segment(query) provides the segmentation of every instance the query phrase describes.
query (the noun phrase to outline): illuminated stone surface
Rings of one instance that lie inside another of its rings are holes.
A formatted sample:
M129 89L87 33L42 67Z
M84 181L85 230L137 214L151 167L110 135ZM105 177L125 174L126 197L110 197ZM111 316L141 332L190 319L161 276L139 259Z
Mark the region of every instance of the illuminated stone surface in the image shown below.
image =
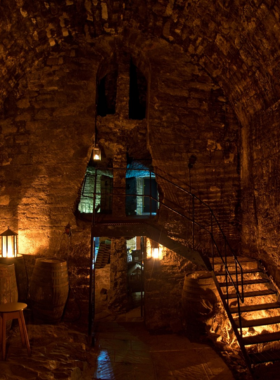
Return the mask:
M24 353L24 348L21 344L20 336L18 327L13 328L8 339L7 358L5 362L0 361L0 376L1 380L12 379L69 379L73 380L84 379L92 379L96 364L95 364L97 355L94 349L89 350L87 347L87 339L86 335L72 329L65 325L54 326L46 325L27 325L32 352L31 358Z

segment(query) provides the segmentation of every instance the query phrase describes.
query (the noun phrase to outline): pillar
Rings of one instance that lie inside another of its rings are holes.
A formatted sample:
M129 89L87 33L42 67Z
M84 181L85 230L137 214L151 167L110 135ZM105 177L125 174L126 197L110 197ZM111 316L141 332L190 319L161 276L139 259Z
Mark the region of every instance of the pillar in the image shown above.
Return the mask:
M109 303L109 307L114 315L115 312L117 314L126 312L127 304L127 260L126 241L124 237L120 238L111 240L111 253L110 260L111 264L110 271L110 284Z

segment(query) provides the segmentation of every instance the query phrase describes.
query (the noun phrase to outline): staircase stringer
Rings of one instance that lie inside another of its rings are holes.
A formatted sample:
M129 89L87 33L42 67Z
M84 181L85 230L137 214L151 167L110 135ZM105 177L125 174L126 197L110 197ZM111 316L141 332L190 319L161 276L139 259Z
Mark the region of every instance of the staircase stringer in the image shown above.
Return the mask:
M250 359L243 343L242 336L241 336L235 323L224 296L217 280L214 270L212 271L211 271L213 279L222 302L225 310L229 319L236 337L240 347L243 356L246 364L253 378L254 378L254 374L253 373Z

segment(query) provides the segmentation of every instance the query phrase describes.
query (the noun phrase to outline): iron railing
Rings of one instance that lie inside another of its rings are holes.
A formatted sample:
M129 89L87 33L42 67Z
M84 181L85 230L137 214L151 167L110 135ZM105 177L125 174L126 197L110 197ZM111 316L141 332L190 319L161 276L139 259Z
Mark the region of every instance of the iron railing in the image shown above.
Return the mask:
M210 238L212 262L212 269L214 273L215 257L220 257L221 263L225 269L225 300L229 313L229 287L233 287L236 294L238 309L238 315L241 338L242 336L242 323L240 305L244 300L243 269L225 235L222 228L211 207L197 196L189 185L185 185L188 189L184 188L168 179L156 170L142 169L131 169L123 168L103 169L95 168L94 174L86 174L82 188L82 197L93 199L93 225L98 222L96 208L96 200L104 194L101 189L97 192L97 176L101 173L111 173L112 176L119 171L130 171L129 176L135 172L135 176L140 173L144 176L146 172L149 174L145 177L150 179L150 188L148 193L146 192L140 194L136 192L128 194L124 187L115 189L113 186L110 192L106 192L105 196L112 197L113 201L130 197L134 197L149 198L150 211L147 216L152 216L152 206L153 202L188 221L191 225L191 229L192 240L191 244L193 249L196 249L196 240L201 240L201 232L203 232ZM159 191L159 197L154 197L152 193L151 184L151 179L155 177L160 189L164 192ZM87 181L94 179L94 189L86 189ZM234 264L234 271L229 271L229 264ZM228 262L229 257L233 257L233 263ZM198 239L195 238L198 234Z

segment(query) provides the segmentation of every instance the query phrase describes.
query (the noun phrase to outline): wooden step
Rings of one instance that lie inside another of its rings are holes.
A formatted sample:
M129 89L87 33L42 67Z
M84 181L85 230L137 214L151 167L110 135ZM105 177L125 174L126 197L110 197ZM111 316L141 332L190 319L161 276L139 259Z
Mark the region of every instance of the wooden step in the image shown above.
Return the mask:
M276 333L261 334L253 336L243 338L243 344L246 345L252 345L256 344L263 343L271 342L280 340L280 332L274 332Z
M270 281L267 279L258 279L254 280L243 280L243 285L251 285L258 284L267 283ZM229 279L228 283L224 282L223 283L219 283L220 287L233 286L232 282ZM241 285L241 281L240 282L239 280L238 285ZM235 281L234 283L235 287L237 284Z
M242 319L241 323L242 327L247 328L257 326L262 326L269 325L273 324L280 323L280 316L276 316L276 317L265 318L261 319L256 319L246 320ZM240 319L235 319L234 321L236 325L238 328L240 327L239 320Z
M244 297L255 297L268 295L275 294L276 292L275 290L267 289L268 290L256 291L248 292L244 292ZM232 299L237 298L237 295L235 294L229 294L228 297L224 293L224 298Z
M269 362L273 362L280 361L280 350L275 350L273 351L264 351L260 353L249 354L249 357L251 361L251 363L256 365L257 364Z
M241 313L248 312L252 312L256 311L273 309L280 308L280 303L269 303L265 304L261 304L244 306L240 306L240 311ZM238 307L231 307L230 310L232 314L238 313Z
M257 260L249 257L237 256L236 258L239 263L250 262L257 262ZM214 264L223 264L225 262L225 258L218 257L214 257ZM235 263L235 258L232 256L227 256L227 263Z
M262 273L264 272L260 269L245 269L247 270L243 270L243 274L249 274ZM220 272L214 271L215 275L218 276L224 276L228 273L226 271L222 271ZM229 273L231 276L236 275L236 272L234 271L229 271ZM241 275L241 271L239 269L237 272L238 275Z
M224 271L226 266L227 266L228 270L233 271L236 269L241 272L241 266L243 270L256 269L258 269L258 261L253 259L247 258L243 258L239 260L239 258L236 259L238 259L238 263L236 263L234 258L228 258L226 263L221 260L222 259L216 260L215 260L213 265L214 269L215 272L222 271ZM211 260L210 258L210 262L212 263Z

